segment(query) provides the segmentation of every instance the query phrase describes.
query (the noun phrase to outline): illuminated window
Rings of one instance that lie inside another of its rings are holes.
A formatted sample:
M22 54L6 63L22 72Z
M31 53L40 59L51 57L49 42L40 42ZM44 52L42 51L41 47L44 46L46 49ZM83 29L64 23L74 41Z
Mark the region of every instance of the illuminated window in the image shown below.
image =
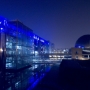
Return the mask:
M8 42L6 42L6 48L12 48L12 43Z
M50 54L49 57L52 57Z

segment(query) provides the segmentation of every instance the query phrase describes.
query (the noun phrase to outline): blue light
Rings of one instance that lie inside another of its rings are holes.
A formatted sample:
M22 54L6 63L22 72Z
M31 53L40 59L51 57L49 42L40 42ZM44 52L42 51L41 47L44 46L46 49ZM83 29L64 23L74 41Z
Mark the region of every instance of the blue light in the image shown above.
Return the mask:
M8 23L6 22L8 21L4 20L4 26Z
M41 42L44 42L44 40L40 39Z
M33 38L36 39L35 35L34 34Z
M76 48L80 48L84 49L84 46L79 44L76 44L75 46Z
M0 24L2 23L1 21Z
M33 38L39 40L39 37L38 37L34 35Z
M29 78L29 83L33 83L34 81L34 77L33 76Z
M5 31L4 28L0 28L1 32L4 32Z
M39 36L37 39L39 40Z
M0 28L2 31L3 29L4 28Z
M35 34L34 33L33 38L41 41L42 42L47 44L47 46L49 42L46 40L45 40L37 35Z
M30 84L31 83L33 84L26 90L31 90L36 87L36 86L42 79L42 77L43 79L47 72L49 72L51 68L52 67L47 67L45 71L46 73L42 73L39 78L32 76L29 80ZM38 74L35 75L38 76Z
M44 74L43 74L39 77L41 78L36 79L35 82L26 90L32 90L35 86L36 88L36 85L40 82L38 81L42 81L40 80L46 75Z

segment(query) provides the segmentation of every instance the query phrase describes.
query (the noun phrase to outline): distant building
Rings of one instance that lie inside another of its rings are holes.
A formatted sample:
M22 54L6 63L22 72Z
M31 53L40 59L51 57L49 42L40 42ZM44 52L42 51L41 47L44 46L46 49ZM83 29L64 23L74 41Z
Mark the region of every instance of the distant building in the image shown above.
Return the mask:
M54 43L50 43L50 53L53 53L55 49L55 47Z
M84 35L82 36L76 41L75 46L76 47L72 48L71 49L72 58L75 59L86 60L90 59L90 35Z
M90 35L84 35L82 36L76 41L75 46L69 49L68 48L58 49L54 49L52 53L49 54L49 59L53 60L66 59L74 59L85 60L89 60L90 58Z

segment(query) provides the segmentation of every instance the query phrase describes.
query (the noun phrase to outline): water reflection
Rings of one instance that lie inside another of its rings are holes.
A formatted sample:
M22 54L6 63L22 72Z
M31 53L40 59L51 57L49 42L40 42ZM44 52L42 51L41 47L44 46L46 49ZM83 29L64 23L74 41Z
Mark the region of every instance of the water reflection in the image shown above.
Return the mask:
M24 70L24 71L16 73L17 74L13 73L12 72L12 76L11 73L9 76L9 73L7 73L9 77L7 78L10 79L6 81L8 81L8 85L12 86L7 89L8 90L14 90L12 89L17 90L26 90L28 87L29 89L28 90L30 90L34 88L37 84L45 75L50 69L51 68L53 64L46 63L40 64L42 63L33 63L31 67L29 68ZM13 83L10 83L11 82ZM10 85L11 84L13 85Z
M53 64L33 64L32 69L32 71L34 74L30 81L32 84L28 89L29 90L33 89L37 84L45 75L50 69L51 68Z

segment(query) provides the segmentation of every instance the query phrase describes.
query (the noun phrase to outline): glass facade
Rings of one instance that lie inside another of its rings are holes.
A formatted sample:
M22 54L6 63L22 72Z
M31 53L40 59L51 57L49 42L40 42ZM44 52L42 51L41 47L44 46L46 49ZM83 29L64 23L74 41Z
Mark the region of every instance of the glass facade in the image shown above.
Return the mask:
M31 80L30 78L34 78L35 80L34 76L36 73L36 72L31 70L33 70L33 64L34 60L43 60L44 58L44 56L43 56L45 53L49 53L49 48L50 46L49 41L47 41L43 39L35 34L34 34L32 30L19 21L18 20L14 21L9 21L6 19L2 17L0 17L0 86L2 85L5 86L0 89L1 90L5 90L7 88L8 88L7 90L21 90L27 86L30 85L30 82L28 82L29 78ZM41 71L43 67L34 65L34 70L38 67L38 71ZM1 84L2 79L3 81ZM44 67L45 69L45 66Z
M26 29L23 30L23 28L21 32L20 29L22 29L17 26L20 24L22 24L18 21L14 21L16 22L8 22L9 27L11 25L13 24L11 23L13 23L17 24L16 29L15 31L14 28L10 27L12 28L8 28L7 26L8 33L6 33L6 68L18 68L16 69L24 67L28 65L30 65L31 61L32 63L32 58L31 53L35 50L31 47L33 47L33 39L30 34L29 36L28 33L32 34L32 31L29 31ZM22 25L22 27L25 27L23 24Z

